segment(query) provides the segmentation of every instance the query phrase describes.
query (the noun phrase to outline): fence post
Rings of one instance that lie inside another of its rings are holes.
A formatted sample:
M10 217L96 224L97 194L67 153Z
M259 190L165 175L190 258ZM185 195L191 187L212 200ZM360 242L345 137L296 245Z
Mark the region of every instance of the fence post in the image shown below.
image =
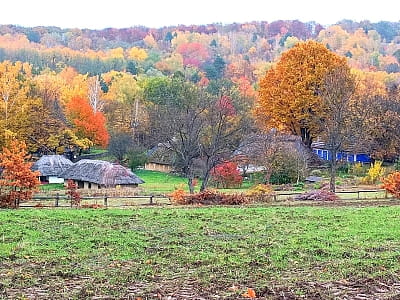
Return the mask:
M150 205L154 204L153 203L153 195L151 195L150 198Z
M56 193L55 203L55 207L58 207L59 205L59 193Z
M274 194L273 197L275 203L277 200L277 194Z
M359 201L360 197L360 191L357 191L357 198Z
M104 206L107 207L108 207L108 199L107 194L105 194L104 199Z
M388 193L386 189L385 192L385 199L388 199Z

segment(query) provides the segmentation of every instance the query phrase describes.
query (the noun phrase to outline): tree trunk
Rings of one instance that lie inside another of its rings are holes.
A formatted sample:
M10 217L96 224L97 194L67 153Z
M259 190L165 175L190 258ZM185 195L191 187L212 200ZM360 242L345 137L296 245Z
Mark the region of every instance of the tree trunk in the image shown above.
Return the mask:
M193 178L191 175L188 179L188 185L190 194L193 194L194 192Z
M308 128L301 128L300 130L301 134L301 138L304 144L309 148L311 148L312 140L312 136L311 138L310 132Z
M272 169L267 169L265 173L263 174L265 174L264 179L264 184L266 184L266 185L270 184L270 180L272 175Z
M210 177L210 170L206 172L203 178L203 179L200 189L201 192L205 190L206 190Z
M336 157L337 151L335 150L331 150L330 168L330 190L331 192L335 192L336 170L337 164Z

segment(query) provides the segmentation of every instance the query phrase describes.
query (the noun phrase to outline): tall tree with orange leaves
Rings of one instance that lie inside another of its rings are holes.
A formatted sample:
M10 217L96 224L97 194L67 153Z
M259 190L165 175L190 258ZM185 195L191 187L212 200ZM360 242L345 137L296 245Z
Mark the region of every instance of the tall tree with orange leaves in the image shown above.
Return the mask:
M33 194L40 182L38 181L39 172L35 172L31 170L32 163L28 162L30 157L27 152L27 148L24 142L21 142L16 140L12 140L7 147L3 147L2 153L0 153L0 168L2 168L2 172L0 176L0 207L18 207L20 202L31 199Z
M94 144L103 147L107 147L109 140L109 135L105 125L106 119L103 113L99 111L94 112L87 99L77 96L73 97L67 105L67 114L70 119L75 126L75 130L78 137L83 138L87 138L91 140Z
M255 110L256 116L262 127L280 129L301 137L304 143L310 147L312 141L320 132L319 119L324 118L324 111L321 99L321 88L326 75L339 67L348 68L345 58L339 56L330 51L322 44L312 41L308 41L303 43L299 43L283 54L280 60L275 67L269 70L266 75L260 82L259 98Z

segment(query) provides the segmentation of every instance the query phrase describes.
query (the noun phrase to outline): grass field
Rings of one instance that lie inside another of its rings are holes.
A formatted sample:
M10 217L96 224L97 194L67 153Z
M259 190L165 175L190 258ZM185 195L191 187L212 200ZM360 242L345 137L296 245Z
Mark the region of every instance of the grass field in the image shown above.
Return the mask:
M139 187L143 188L146 192L161 193L159 194L167 193L171 192L178 188L182 187L187 189L187 181L185 178L175 175L161 172L145 170L135 170L134 173L146 182Z
M70 209L46 210L0 210L0 298L23 299L36 297L46 299L99 299L139 297L146 299L186 299L190 296L213 298L239 299L247 288L253 288L260 299L278 298L284 294L289 300L302 296L310 297L317 295L316 299L343 298L354 290L369 289L377 282L388 285L400 274L400 207L392 207L343 208L283 207L251 207L164 208L147 208L127 210L74 210ZM338 286L348 286L342 289Z
M145 170L136 170L133 172L146 182L140 186L147 192L158 193L162 194L169 193L173 191L178 188L182 188L188 192L187 179L176 175L161 172ZM239 193L244 192L253 185L253 183L245 181L240 188L218 189L219 191L229 193ZM199 181L196 186L195 190L198 191L201 185L201 181Z

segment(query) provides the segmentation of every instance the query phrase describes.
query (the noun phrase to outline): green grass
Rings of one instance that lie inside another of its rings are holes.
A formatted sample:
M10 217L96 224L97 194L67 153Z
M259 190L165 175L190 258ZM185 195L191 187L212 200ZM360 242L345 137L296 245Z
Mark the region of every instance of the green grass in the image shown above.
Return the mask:
M107 149L91 148L90 151L89 155L90 154L95 154L106 153L107 151Z
M146 182L139 187L144 188L146 192L151 193L159 194L169 193L173 191L178 188L183 188L187 191L187 179L173 174L165 173L156 171L142 170L135 170L134 173Z
M64 190L64 184L60 183L53 183L51 184L43 184L39 186L40 191L49 191L60 190Z
M136 170L133 172L145 181L145 184L140 185L147 193L162 194L173 192L175 189L182 188L186 191L188 191L187 180L186 178L173 174L155 171L145 170ZM244 192L254 184L246 180L240 188L232 188L226 189L220 188L219 191L229 193L240 193ZM202 182L199 180L195 188L196 191L198 191Z
M296 293L307 294L306 282L320 282L366 278L384 278L400 273L400 207L369 207L365 208L259 207L245 208L229 207L208 207L204 208L147 208L128 210L28 210L4 210L0 212L0 294L13 291L11 298L28 297L29 288L44 288L49 297L85 299L97 296L104 296L120 298L130 296L151 298L158 292L165 296L178 291L192 289L190 293L199 293L208 299L211 294L235 299L249 287L254 288L259 296L265 293L268 287L277 286L295 289Z

